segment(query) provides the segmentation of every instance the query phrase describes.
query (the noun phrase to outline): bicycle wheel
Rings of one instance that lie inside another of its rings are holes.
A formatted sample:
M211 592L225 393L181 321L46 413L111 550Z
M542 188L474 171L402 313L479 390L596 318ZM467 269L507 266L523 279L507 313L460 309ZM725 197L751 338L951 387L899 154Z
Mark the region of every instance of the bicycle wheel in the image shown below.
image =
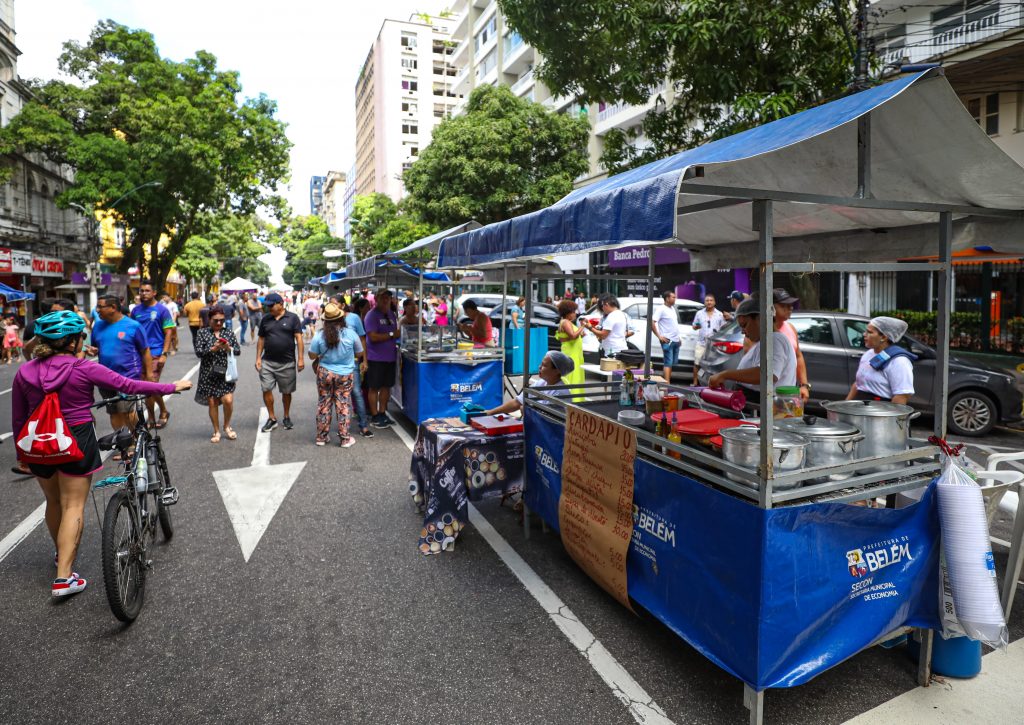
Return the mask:
M141 611L144 599L145 577L145 558L144 537L133 515L131 502L126 491L117 491L108 502L104 515L102 535L102 560L105 589L112 612L119 621L131 623Z
M160 525L165 541L171 540L174 533L172 514L169 506L164 505L161 498L164 489L171 486L171 480L169 471L162 447L158 444L157 448L158 454L158 466L161 483L160 490L155 494L156 502L156 508Z

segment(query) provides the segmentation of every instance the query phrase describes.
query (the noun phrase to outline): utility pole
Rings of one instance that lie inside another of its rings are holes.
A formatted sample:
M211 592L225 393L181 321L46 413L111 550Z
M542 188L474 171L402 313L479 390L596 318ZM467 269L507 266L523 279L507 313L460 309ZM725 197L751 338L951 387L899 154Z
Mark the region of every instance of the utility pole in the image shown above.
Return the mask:
M869 43L868 30L868 8L869 0L857 0L856 21L856 48L854 57L855 75L852 90L856 92L869 88L868 71L869 56L868 47Z

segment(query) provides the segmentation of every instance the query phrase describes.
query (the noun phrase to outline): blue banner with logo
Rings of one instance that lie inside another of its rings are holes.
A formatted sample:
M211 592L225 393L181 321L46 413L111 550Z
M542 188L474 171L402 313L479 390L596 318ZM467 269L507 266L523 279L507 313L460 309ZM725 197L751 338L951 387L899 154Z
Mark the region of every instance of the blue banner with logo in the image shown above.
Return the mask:
M638 457L634 477L634 528L627 564L629 596L719 666L757 689L799 685L847 658L900 625L939 627L938 594L939 527L933 485L918 504L902 509L876 509L837 503L810 504L767 510ZM525 501L531 509L557 530L564 426L527 409L525 430L527 446Z
M412 357L402 356L402 372L401 391L403 408L407 416L416 423L432 418L458 417L464 403L471 402L488 409L501 405L503 396L502 379L502 360L496 360L473 364L441 361L431 362L418 362Z

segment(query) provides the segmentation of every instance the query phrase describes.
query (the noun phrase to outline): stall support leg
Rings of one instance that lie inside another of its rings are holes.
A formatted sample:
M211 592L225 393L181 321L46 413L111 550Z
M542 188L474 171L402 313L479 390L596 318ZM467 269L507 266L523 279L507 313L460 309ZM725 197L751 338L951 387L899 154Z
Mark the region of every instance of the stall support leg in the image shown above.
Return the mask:
M930 629L920 629L920 650L917 679L919 686L926 687L930 684L931 674L931 664L933 648L934 631Z
M759 504L762 509L773 508L772 492L773 466L773 402L774 376L772 352L772 335L774 331L774 310L772 298L774 284L773 207L771 200L756 200L753 205L753 227L759 234L759 318L760 346L759 350L760 380L760 427Z
M756 691L748 685L744 683L744 704L750 713L749 721L750 725L763 725L764 696L764 691Z
M524 345L523 378L522 389L525 391L529 383L531 370L530 361L530 354L532 307L532 283L530 271L530 262L527 261L524 277L525 295L526 300L524 313L525 321L524 327L525 333ZM524 529L524 539L530 539L530 523L529 510L525 502L526 473L524 473L523 525ZM529 402L524 393L524 402Z
M644 371L644 378L649 379L652 373L651 364L651 360L652 336L654 328L653 317L654 281L655 269L655 247L648 247L647 294L647 324L645 330L645 348Z
M1024 488L1018 486L1018 503L1010 545L1009 557L1003 583L1002 602L1005 619L1009 620L1013 601L1016 591L1024 558L1024 551L1022 551L1022 543L1024 543Z

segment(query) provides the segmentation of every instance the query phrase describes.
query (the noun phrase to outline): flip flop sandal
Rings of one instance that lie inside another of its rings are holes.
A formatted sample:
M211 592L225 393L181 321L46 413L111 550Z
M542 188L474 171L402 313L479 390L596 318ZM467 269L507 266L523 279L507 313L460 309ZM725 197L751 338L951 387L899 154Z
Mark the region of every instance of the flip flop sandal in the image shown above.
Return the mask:
M12 472L18 475L25 477L33 476L34 474L29 470L25 470L20 468L14 465L11 469Z
M230 440L237 440L237 433L233 429L229 427L225 427L224 432L225 436Z
M157 429L162 429L166 427L169 421L170 415L169 410L167 413L160 416L158 420L154 426Z
M210 437L211 444L212 443L219 443L221 439L221 433L217 433Z

